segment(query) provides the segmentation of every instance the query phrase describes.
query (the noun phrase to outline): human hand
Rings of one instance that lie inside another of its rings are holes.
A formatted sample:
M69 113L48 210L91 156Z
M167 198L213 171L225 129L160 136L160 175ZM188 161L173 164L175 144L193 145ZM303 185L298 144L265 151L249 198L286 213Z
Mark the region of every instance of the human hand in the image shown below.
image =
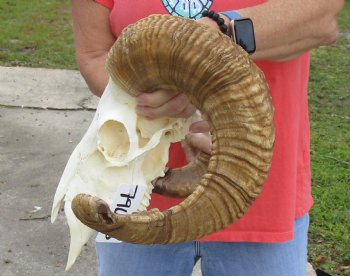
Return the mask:
M186 135L185 140L183 140L181 144L185 154L188 162L193 161L201 151L202 152L209 154L211 153L212 145L211 137L209 131L209 125L207 121L199 121L194 123L190 127L190 133Z
M191 104L186 95L181 92L162 90L158 90L151 93L142 93L136 97L137 106L136 107L137 114L149 119L154 119L162 117L187 118L194 114L196 108ZM208 134L209 130L209 124L205 121L200 121L191 125L190 132L182 143L186 156L187 160L190 161L194 159L200 151L210 154L212 145L210 135ZM215 21L207 17L203 17L198 20L199 22L220 30L219 27ZM229 18L222 16L226 22Z
M186 135L185 140L181 141L181 145L186 157L186 160L189 162L193 161L197 157L200 152L203 152L210 155L212 147L211 137L209 133L190 133Z
M136 112L140 115L148 119L156 119L162 117L183 118L187 118L194 114L196 110L195 106L192 105L185 94L180 92L171 91L163 90L158 90L151 93L142 93L136 97Z
M187 118L194 114L196 109L189 101L185 94L179 92L163 90L158 90L151 93L142 93L136 97L137 103L136 110L138 114L149 119L154 119L162 117ZM203 17L197 20L200 23L205 24L211 26L216 29L220 30L218 24L212 19L208 17ZM224 20L227 25L230 21L225 15L220 15Z

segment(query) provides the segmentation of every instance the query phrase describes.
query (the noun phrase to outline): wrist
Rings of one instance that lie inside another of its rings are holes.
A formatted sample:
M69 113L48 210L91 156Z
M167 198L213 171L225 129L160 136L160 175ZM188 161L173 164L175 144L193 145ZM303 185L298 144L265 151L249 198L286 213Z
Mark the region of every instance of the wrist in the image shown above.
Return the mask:
M240 12L234 10L230 11L221 12L221 15L224 16L230 20L228 27L229 27L232 40L237 44L238 44L246 51L250 54L254 53L256 49L254 30L253 23L251 19L242 16Z
M229 26L226 24L225 19L221 17L221 14L217 13L216 13L212 10L204 10L202 13L202 18L209 18L220 30L223 34L230 36ZM212 25L211 23L210 25Z
M241 14L237 11L235 10L231 10L233 11L228 11L220 12L220 15L222 15L229 19L228 20L230 23L230 21L243 18Z
M224 14L222 13L220 13L221 17L223 18L226 25L229 26L229 25L231 21L231 19Z
M235 11L229 11L217 13L211 10L205 10L202 12L203 20L207 20L207 24L218 27L222 33L230 37L233 41L235 43L241 46L244 50L250 54L254 53L256 49L255 39L254 32L253 23L250 18L243 18L239 12ZM209 20L205 19L203 18L208 18Z

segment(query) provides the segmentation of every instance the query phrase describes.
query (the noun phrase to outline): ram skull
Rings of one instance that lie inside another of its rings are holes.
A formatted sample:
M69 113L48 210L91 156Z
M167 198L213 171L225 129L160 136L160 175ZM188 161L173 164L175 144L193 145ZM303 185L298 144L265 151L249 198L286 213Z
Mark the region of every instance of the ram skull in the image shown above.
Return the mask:
M250 59L247 53L219 31L193 20L165 15L152 15L125 28L108 54L107 66L111 79L98 107L94 120L83 139L73 153L68 163L55 196L52 219L55 219L61 201L65 198L65 207L72 237L84 231L89 233L74 246L75 240L71 240L70 254L75 256L91 234L91 228L122 241L144 244L159 244L185 242L202 237L223 229L241 217L248 209L259 194L266 179L271 164L274 140L273 107L263 74ZM164 174L169 144L183 138L192 120L180 121L167 119L145 127L145 132L153 128L146 139L138 129L137 119L116 120L108 114L116 109L134 111L135 103L132 99L142 91L154 91L158 89L183 91L189 99L200 111L209 124L213 142L211 155L200 154L196 160L181 169L170 170ZM148 184L139 212L127 215L117 214L110 209L110 204L118 182L131 182L129 169L135 166L142 170L142 159L157 150L156 158L150 157L147 168L137 181ZM156 192L168 195L188 197L182 202L163 212L156 209L145 212L154 183ZM124 139L114 138L115 131L119 131ZM101 133L110 134L101 139ZM113 131L105 124L110 124ZM114 94L110 90L119 91Z

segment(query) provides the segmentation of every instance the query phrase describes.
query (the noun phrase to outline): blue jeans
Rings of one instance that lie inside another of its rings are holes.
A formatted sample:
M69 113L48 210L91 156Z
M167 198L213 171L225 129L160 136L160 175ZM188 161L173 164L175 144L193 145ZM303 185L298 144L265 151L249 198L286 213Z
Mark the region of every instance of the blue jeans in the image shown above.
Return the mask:
M137 245L125 243L115 243L111 244L101 243L96 244L99 266L99 276L190 276L196 262L201 259L201 269L204 276L218 275L227 276L231 275L246 276L304 276L306 272L307 256L307 236L309 221L308 214L295 221L294 238L292 241L281 243L232 242L192 242L170 245Z

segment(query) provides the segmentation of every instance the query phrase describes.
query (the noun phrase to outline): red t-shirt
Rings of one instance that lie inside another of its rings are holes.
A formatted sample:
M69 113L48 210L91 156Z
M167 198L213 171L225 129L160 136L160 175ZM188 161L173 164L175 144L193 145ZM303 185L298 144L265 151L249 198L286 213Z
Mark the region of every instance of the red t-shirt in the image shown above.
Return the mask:
M269 242L283 242L293 239L293 230L294 220L308 212L312 205L310 167L310 137L308 113L308 99L307 95L310 57L309 52L291 61L285 62L259 61L255 62L265 74L269 87L275 109L275 118L276 138L272 166L267 180L260 195L246 214L238 221L225 229L201 239L207 241L234 241ZM126 26L151 14L168 14L196 18L200 17L200 13L203 8L212 9L216 12L234 10L264 3L260 0L195 0L191 1L153 0L95 0L111 10L110 17L111 28L116 38ZM183 166L186 161L180 145L175 143L170 150L170 156L169 167ZM163 210L172 206L181 201L152 194L151 208L158 208Z

